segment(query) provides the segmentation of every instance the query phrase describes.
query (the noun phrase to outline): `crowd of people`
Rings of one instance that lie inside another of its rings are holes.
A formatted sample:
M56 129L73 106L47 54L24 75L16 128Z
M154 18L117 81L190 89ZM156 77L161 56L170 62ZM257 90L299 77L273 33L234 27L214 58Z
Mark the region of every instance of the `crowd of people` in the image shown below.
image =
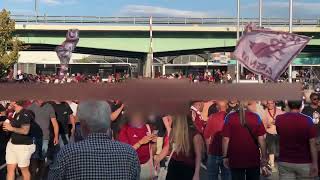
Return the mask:
M313 92L310 96L311 105L305 105L300 101L294 101L276 102L271 100L267 101L240 101L235 100L225 101L194 101L190 103L190 114L171 115L165 114L148 114L132 111L121 102L117 100L99 101L43 101L39 100L23 101L2 101L0 108L0 134L1 140L0 155L1 165L6 163L6 168L1 169L1 179L13 180L19 173L25 180L34 179L136 179L199 180L203 169L207 171L207 179L238 180L255 180L263 176L269 176L275 173L279 173L279 179L315 179L318 175L318 161L320 125L319 126L320 110L319 94Z
M22 83L39 83L54 84L75 83L115 83L122 82L131 77L130 76L130 75L126 73L119 73L111 74L105 77L102 77L98 74L94 75L78 73L72 74L67 74L63 77L58 77L60 76L55 74L51 75L37 74L36 75L23 73L19 70L18 73L15 79L2 79L0 82L10 82L10 81Z
M233 79L229 72L224 71L220 71L220 69L215 69L212 74L210 71L209 71L193 73L189 73L188 75L184 75L183 73L179 72L174 73L165 75L158 76L158 78L163 79L187 79L191 82L197 83L201 82L218 83L232 83L233 81Z
M83 74L81 73L67 74L63 77L59 77L59 76L55 74L51 75L37 74L36 75L23 73L19 70L17 75L15 79L1 79L0 82L6 82L11 81L23 83L49 83L53 84L76 83L116 83L123 82L128 79L133 78L127 73L120 73L110 74L106 76L101 76L98 74ZM155 76L156 79L181 79L188 80L193 83L205 82L222 84L235 82L236 76L232 75L227 71L222 70L218 69L215 69L211 71L206 70L203 72L196 72L185 74L181 72L177 72L169 74L163 75L156 73ZM302 70L296 70L292 72L292 81L294 82L303 83L305 89L309 89L311 88L316 89L319 85L319 81L316 75L310 70L300 69ZM245 71L240 77L241 80L259 81L259 76L249 71ZM288 72L284 72L284 74L279 78L278 82L288 82ZM261 78L261 82L271 82L271 81L262 76Z

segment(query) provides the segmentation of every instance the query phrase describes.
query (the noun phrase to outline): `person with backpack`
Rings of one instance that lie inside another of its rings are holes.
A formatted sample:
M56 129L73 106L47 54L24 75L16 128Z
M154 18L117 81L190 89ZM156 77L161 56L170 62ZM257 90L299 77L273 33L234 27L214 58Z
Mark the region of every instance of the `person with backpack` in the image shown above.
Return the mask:
M255 180L260 179L260 167L267 168L267 158L265 137L266 131L264 127L263 123L260 117L255 113L245 109L245 104L246 103L242 102L238 111L232 112L226 116L222 132L223 139L222 140L222 152L224 164L225 167L230 168L232 180Z
M24 101L17 101L15 102L11 102L10 106L15 110L14 118L11 122L8 120L5 121L2 126L4 131L11 132L11 136L6 149L7 176L7 180L11 180L15 179L15 171L18 166L21 171L24 180L31 180L31 175L29 169L31 155L34 153L36 148L34 142L32 135L32 127L31 125L34 120L34 114L29 110L23 109Z
M225 117L227 114L226 112L228 108L228 102L226 101L218 101L217 103L219 111L219 112L213 114L208 118L207 125L204 131L204 137L206 141L208 154L208 160L207 164L208 174L208 179L213 180L218 180L219 178L219 172L221 172L221 179L224 180L229 180L231 176L230 174L230 170L224 167L223 163L222 150L222 131Z

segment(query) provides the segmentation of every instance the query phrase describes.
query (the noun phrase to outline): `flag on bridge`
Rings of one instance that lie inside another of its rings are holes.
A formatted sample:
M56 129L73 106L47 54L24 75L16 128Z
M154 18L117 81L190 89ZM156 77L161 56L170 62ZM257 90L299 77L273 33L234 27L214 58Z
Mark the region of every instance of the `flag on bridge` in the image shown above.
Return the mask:
M257 74L260 74L271 80L276 81L285 70L291 62L303 49L311 39L310 37L284 32L273 31L269 29L260 28L255 26L255 25L251 23L246 27L244 35L240 39L237 45L235 50L234 55L243 65L251 71Z

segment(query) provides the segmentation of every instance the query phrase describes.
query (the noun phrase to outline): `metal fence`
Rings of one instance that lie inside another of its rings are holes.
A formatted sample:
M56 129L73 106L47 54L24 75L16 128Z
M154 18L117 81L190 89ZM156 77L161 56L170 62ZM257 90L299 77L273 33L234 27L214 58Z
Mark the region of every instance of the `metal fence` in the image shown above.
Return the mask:
M149 17L110 17L88 16L45 16L15 15L11 15L12 20L13 19L18 23L36 23L73 24L102 24L135 25L145 25L149 24ZM236 25L238 19L234 18L217 17L215 18L195 18L173 17L153 17L153 24L156 25L208 25L212 26L217 25L221 26ZM263 26L283 26L289 24L289 20L284 18L263 18ZM314 19L293 19L293 25L298 26L320 26L320 18ZM245 24L249 22L253 22L258 24L259 18L241 18L241 23Z

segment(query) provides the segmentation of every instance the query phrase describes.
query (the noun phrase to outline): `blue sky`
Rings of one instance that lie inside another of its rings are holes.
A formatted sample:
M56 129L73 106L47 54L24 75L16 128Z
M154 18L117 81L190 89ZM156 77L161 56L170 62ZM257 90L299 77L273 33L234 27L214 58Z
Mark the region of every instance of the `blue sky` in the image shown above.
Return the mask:
M169 16L192 17L232 17L236 16L236 0L39 0L39 14L54 15L72 15L95 16ZM320 18L320 0L294 0L294 16L304 18ZM5 8L10 10L14 14L34 14L34 0L0 0L0 8ZM288 18L288 0L264 0L264 17L279 17ZM241 16L246 17L258 17L258 4L259 0L241 0Z

